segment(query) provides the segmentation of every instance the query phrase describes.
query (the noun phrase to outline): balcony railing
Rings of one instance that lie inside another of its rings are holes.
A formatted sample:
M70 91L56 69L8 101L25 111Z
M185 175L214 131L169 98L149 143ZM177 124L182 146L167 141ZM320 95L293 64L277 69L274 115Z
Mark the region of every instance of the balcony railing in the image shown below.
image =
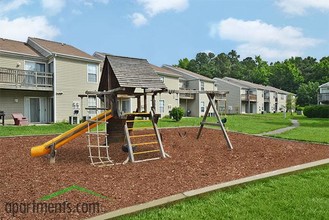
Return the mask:
M187 93L180 93L179 98L182 99L195 99L195 94Z
M0 88L11 89L34 90L39 90L52 91L53 89L53 73L39 72L24 70L13 69L5 68L0 67Z
M251 94L241 94L241 100L244 101L251 101L256 102L257 100L257 95Z
M324 103L329 103L329 93L320 93L319 96L319 102Z

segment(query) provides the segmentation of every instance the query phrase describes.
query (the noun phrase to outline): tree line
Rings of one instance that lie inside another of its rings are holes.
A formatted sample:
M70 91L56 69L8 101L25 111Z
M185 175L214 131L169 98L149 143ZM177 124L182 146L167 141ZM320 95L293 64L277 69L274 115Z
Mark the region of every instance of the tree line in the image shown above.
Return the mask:
M317 95L319 85L329 82L329 56L321 58L319 61L315 58L309 56L305 58L299 57L292 57L283 61L273 62L269 63L260 57L262 56L248 57L240 61L240 57L234 49L228 53L221 53L217 55L211 52L207 53L202 52L197 54L195 58L190 60L188 58L180 59L177 66L205 76L211 78L218 77L216 78L230 77L247 81L259 84L272 86L295 94L297 95L297 105L304 106L317 104Z

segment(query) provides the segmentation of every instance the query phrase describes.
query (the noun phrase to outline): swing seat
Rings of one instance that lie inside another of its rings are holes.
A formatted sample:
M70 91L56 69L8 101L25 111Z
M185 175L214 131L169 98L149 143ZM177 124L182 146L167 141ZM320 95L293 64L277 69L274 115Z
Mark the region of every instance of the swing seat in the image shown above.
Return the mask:
M222 120L221 118L221 121L224 125L227 121L227 118L223 118Z

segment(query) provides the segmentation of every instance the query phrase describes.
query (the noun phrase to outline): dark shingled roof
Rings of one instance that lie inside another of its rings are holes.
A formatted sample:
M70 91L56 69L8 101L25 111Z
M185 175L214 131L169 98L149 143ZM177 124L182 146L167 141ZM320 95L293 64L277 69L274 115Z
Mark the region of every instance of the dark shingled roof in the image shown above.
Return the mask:
M162 90L167 88L160 78L155 72L151 66L146 59L133 58L109 55L106 55L101 80L99 87L99 91L115 89L115 87L132 88L140 88Z

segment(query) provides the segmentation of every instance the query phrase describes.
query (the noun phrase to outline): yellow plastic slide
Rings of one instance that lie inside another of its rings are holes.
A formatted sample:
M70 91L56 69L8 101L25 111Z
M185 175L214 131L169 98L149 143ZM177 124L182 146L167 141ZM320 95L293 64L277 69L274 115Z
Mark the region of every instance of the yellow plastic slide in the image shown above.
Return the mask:
M111 110L108 110L94 117L88 122L89 121L86 121L80 124L64 133L60 135L41 145L32 147L31 150L31 156L34 157L45 155L50 153L50 146L54 144L55 144L55 149L59 148L70 141L83 134L88 130L88 123L89 123L89 127L90 129L94 128L98 124L103 121L106 121L112 117L111 112Z

